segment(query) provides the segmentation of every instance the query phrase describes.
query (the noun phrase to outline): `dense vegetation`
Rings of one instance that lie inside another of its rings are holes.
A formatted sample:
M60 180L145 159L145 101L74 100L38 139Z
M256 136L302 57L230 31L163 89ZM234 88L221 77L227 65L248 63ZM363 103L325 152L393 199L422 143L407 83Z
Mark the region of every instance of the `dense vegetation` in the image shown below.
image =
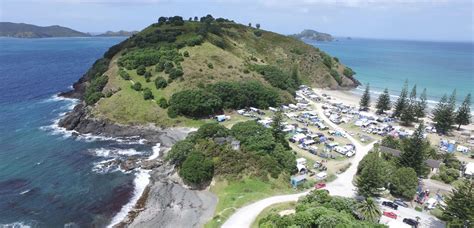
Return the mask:
M211 180L213 176L220 176L226 178L240 178L246 176L252 176L265 179L270 176L276 178L281 174L289 174L295 172L295 157L293 153L280 143L276 142L271 130L266 128L254 121L249 121L236 124L230 130L216 123L206 124L200 127L196 133L191 134L185 139L175 144L167 155L167 160L178 168L180 175L186 183L198 187L203 187ZM235 150L230 146L231 142L236 140L240 142L240 148Z
M381 214L377 204L370 199L368 201L356 202L354 199L334 196L330 196L326 191L320 190L315 190L298 201L296 208L296 213L290 215L280 216L279 214L273 213L263 218L259 222L259 227L332 227L386 227L381 224L377 224Z
M208 86L204 89L198 89L184 90L173 94L169 102L169 106L168 113L170 117L176 117L177 115L181 115L194 118L204 117L221 112L224 109L237 109L247 107L267 108L271 106L278 106L281 102L279 95L275 89L264 85L256 81L250 81L246 82L219 82Z

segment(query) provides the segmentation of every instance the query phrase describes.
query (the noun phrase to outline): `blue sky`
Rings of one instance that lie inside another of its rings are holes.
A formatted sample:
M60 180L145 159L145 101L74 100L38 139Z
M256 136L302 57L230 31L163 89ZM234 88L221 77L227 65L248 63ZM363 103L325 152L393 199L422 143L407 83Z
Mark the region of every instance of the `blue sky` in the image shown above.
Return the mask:
M156 21L158 17L163 15L167 16L180 15L186 18L193 16L202 16L209 13L216 17L225 17L241 23L260 23L262 28L284 34L295 33L307 28L329 33L338 36L396 39L431 40L453 40L472 41L474 32L474 12L472 0L282 0L209 0L205 1L187 0L138 0L134 1L116 0L0 0L0 20L5 21L29 23L46 26L56 24L87 32L100 32L108 30L139 30Z

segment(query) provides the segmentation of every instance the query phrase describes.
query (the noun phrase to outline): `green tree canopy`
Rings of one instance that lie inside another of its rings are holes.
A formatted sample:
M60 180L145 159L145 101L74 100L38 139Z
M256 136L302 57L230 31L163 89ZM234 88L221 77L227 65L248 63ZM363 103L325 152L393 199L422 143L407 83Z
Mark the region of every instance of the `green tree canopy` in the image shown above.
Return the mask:
M427 144L424 138L424 124L420 124L411 137L411 138L406 141L403 146L403 150L400 159L400 164L405 167L410 167L414 169L418 175L422 175L425 170L425 164Z
M405 81L404 85L400 94L400 95L395 104L393 116L395 117L399 117L402 113L404 109L408 106L407 95L408 97L408 83L409 82Z
M370 105L370 93L369 84L367 84L364 92L359 103L360 107L360 110L368 110Z
M406 199L411 200L416 193L416 189L418 184L418 181L417 174L413 168L407 167L402 167L395 171L395 172L391 177L391 183L390 187L391 193L397 196L400 196Z
M474 182L471 180L464 180L461 185L453 189L451 194L446 200L446 207L443 208L443 217L450 223L448 224L457 225L460 227L472 227L474 224Z
M183 179L186 183L199 187L208 182L212 179L214 170L214 166L212 160L208 159L202 153L198 152L192 151L187 157L183 163L179 171L179 174Z
M377 112L377 114L382 114L386 111L391 109L391 105L390 96L387 88L385 88L383 93L379 96L376 106Z
M458 130L460 129L461 125L466 125L470 124L471 113L470 112L471 94L469 93L465 98L463 102L459 108L456 114L455 121L456 124L458 124Z
M374 198L369 197L364 200L357 205L357 212L361 217L364 220L376 223L380 220L382 213L379 206L377 202L372 199Z

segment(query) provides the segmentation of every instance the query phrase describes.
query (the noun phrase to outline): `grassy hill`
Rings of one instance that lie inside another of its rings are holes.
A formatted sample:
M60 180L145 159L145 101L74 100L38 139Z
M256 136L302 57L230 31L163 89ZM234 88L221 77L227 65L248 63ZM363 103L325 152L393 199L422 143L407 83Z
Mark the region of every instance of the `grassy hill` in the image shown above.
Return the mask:
M74 91L69 93L70 97L82 97L88 105L94 117L99 117L125 124L134 124L153 123L165 126L170 126L184 123L188 125L199 124L199 119L225 110L253 106L264 108L292 101L294 91L300 84L337 89L355 87L359 82L353 78L354 72L340 63L337 58L333 58L320 50L296 39L260 29L249 27L222 18L216 19L209 15L198 20L184 21L179 17L161 18L155 23L110 49L93 66L74 86Z
M63 27L56 25L43 27L29 24L22 23L0 22L0 36L12 37L19 38L35 38L58 37L85 37L90 36L89 34L80 32L69 28Z

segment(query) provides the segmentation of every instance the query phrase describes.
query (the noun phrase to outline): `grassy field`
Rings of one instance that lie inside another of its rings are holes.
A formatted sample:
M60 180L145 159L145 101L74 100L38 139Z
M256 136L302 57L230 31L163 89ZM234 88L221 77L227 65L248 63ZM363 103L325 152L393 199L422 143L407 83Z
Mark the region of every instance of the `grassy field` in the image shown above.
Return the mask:
M260 220L265 217L272 213L278 213L285 210L291 210L295 208L296 204L296 202L287 202L285 203L281 203L272 205L263 210L257 217L251 226L251 228L256 228L260 227L258 225Z
M296 190L292 189L289 182L289 177L281 176L277 179L271 179L267 181L264 181L253 178L245 178L236 181L218 180L211 186L210 191L217 195L219 199L213 219L204 226L208 228L220 227L229 216L234 213L236 209L261 199L274 195L283 194L296 193Z

